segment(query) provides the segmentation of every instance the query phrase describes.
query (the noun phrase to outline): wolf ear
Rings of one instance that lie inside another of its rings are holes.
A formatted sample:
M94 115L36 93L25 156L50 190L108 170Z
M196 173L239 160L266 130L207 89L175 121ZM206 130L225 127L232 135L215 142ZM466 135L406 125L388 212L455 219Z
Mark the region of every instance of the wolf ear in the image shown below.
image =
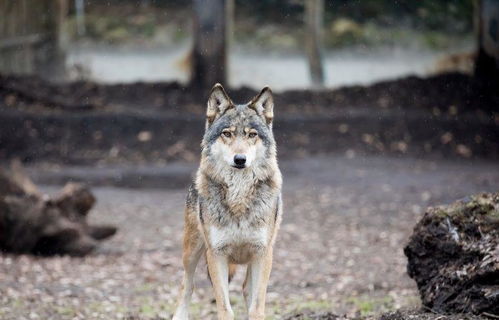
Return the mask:
M262 90L257 96L253 98L251 102L249 103L249 107L255 110L259 115L263 117L268 125L271 125L273 118L273 111L274 105L272 92L270 88L267 86L262 89Z
M207 127L209 127L217 117L225 112L229 108L233 107L233 104L221 84L215 84L210 93L209 99L208 99L206 115L207 119Z

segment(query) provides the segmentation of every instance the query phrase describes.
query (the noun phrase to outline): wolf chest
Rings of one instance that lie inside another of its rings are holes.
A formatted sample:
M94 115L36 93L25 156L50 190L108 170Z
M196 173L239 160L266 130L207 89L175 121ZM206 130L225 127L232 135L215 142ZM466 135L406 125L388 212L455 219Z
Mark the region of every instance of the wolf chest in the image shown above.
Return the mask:
M239 224L233 223L222 227L213 225L209 229L208 241L214 252L228 256L232 263L245 263L254 256L263 253L267 245L268 239L268 227L267 225L255 227L250 225L250 223L246 221L241 221Z

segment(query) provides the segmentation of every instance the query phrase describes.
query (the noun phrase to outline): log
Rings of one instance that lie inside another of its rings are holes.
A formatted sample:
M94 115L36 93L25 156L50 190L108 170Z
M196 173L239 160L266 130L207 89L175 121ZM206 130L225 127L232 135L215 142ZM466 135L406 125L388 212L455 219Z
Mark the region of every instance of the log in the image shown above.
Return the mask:
M423 304L431 310L438 312L467 313L499 315L499 193L476 195L448 206L444 206L428 209L424 216L417 224L407 246L404 251L408 259L408 264L407 268L409 276L416 281Z
M51 197L42 194L24 172L19 163L14 163L8 170L0 168L0 251L19 254L26 253L40 255L61 255L82 256L88 254L98 246L98 242L108 238L116 233L117 228L113 226L96 226L88 224L86 219L96 200L88 188L82 184L70 183L65 186L57 196Z

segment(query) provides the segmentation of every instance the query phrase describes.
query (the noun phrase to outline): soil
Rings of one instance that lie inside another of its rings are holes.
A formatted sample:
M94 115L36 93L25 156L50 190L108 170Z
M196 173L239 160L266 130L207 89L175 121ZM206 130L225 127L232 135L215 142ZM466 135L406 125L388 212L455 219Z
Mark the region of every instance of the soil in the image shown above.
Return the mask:
M366 157L350 159L342 156L323 156L297 160L283 159L285 215L276 246L274 266L269 288L267 311L270 319L281 319L299 313L323 313L328 311L348 318L377 317L381 313L402 308L418 308L420 304L416 283L406 275L406 259L402 251L414 225L421 217L427 206L453 202L470 194L498 190L499 168L496 162L477 160L421 160L393 157ZM128 315L131 319L169 319L173 311L181 277L181 238L183 221L182 214L186 191L185 186L166 189L144 189L137 183L138 189L125 189L101 185L92 189L98 199L90 223L112 223L121 230L97 252L84 258L55 257L45 259L26 255L16 256L6 254L0 255L0 319L120 319ZM215 319L215 310L211 289L205 273L205 266L201 265L198 270L192 309L194 319ZM244 317L244 304L240 292L244 271L241 267L231 285L231 296L237 317ZM405 318L399 313L386 319L457 319L461 317L434 316L430 313ZM52 193L59 189L55 187L44 187L45 192ZM60 177L65 173L65 167L60 167ZM86 168L89 174L94 168Z
M303 157L315 154L336 153L353 155L360 154L390 154L418 156L499 158L499 91L492 85L462 74L453 73L426 78L410 77L363 87L348 87L335 90L314 91L304 90L275 93L276 110L275 131L281 157ZM73 164L114 163L164 163L177 160L196 162L199 154L199 142L203 132L204 104L206 93L193 90L176 83L144 83L113 85L102 85L86 82L54 85L36 78L0 77L0 124L3 129L0 133L0 159L19 158L26 162L35 161L63 162ZM256 92L247 88L228 90L233 99L240 102L249 100Z
M351 108L371 108L378 110L394 109L400 111L412 111L423 110L433 112L435 116L471 114L496 114L499 97L496 84L482 81L466 74L448 73L422 78L414 76L388 81L384 81L368 86L352 86L329 90L291 90L275 93L275 102L280 114L335 115L336 109ZM2 109L14 108L29 111L49 111L53 109L61 109L65 111L73 111L71 104L78 106L87 105L87 109L94 109L108 112L125 110L140 113L163 111L173 114L204 114L204 101L208 92L195 91L176 82L164 83L145 83L102 85L96 83L78 81L66 84L52 84L36 77L0 76L0 93ZM237 102L249 101L258 91L245 87L228 91L232 99ZM68 106L59 106L47 97L68 99Z

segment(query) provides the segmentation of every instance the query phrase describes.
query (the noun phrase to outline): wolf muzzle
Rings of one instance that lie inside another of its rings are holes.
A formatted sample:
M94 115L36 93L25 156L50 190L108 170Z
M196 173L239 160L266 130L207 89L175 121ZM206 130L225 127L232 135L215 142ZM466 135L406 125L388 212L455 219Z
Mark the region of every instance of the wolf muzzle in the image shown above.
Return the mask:
M234 160L233 160L235 165L233 166L239 169L245 168L246 164L246 157L245 155L237 154L234 156Z

